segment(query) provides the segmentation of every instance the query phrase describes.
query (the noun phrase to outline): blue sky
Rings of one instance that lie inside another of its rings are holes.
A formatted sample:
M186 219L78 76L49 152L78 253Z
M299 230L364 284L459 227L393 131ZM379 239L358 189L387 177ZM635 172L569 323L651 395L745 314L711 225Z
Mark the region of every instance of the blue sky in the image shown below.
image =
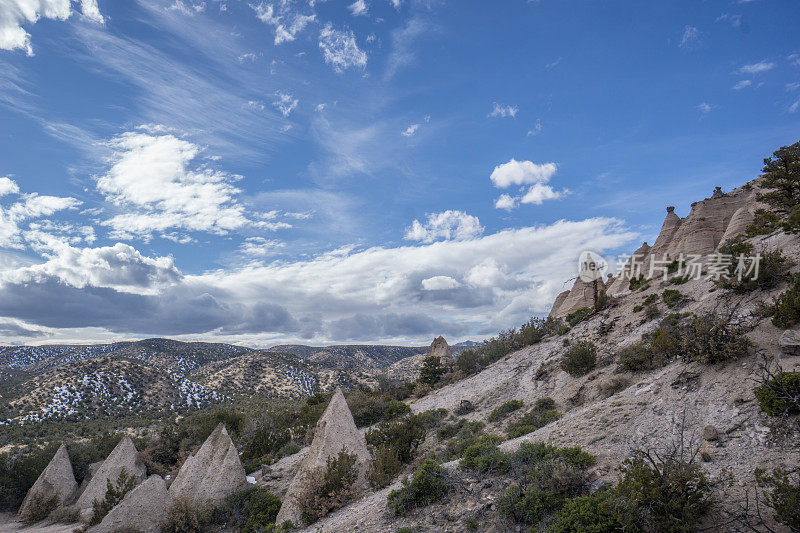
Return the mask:
M800 5L790 0L636 2L369 0L134 1L0 0L0 325L3 343L74 342L164 336L265 345L286 341L310 343L420 343L442 333L450 340L478 339L547 312L556 294L568 287L579 251L590 248L610 258L655 238L669 204L685 217L691 202L708 196L717 184L728 190L757 176L763 159L778 147L797 141L800 122Z

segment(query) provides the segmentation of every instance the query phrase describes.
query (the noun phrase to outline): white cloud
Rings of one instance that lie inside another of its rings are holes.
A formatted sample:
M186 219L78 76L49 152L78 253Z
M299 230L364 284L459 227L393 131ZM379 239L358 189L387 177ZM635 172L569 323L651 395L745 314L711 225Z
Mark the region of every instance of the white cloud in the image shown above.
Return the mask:
M236 197L240 191L231 184L240 177L211 168L207 163L191 166L202 150L199 146L170 134L152 134L138 131L125 133L115 138L107 144L114 152L109 170L97 179L97 188L117 209L118 213L102 223L111 227L116 235L128 238L139 237L148 238L153 234L164 234L169 230L201 231L217 234L224 234L247 225L263 226L260 222L253 222L246 217L244 208L237 202Z
M412 17L403 27L395 29L391 34L392 47L391 52L386 62L386 70L384 74L384 80L390 80L399 70L413 62L415 57L414 50L415 41L421 36L434 30L429 23L418 17ZM400 5L399 0L395 7L399 9Z
M202 13L205 11L206 6L205 2L194 3L188 2L184 2L181 0L175 0L173 4L166 9L170 11L175 11L184 15L190 16L194 16L195 14Z
M535 136L539 135L542 131L542 127L541 120L537 119L536 123L532 129L528 130L526 137L527 136Z
M494 204L495 208L510 211L516 207L517 203L517 199L509 195L510 194L502 194L496 199Z
M800 99L799 99L790 105L788 109L790 113L794 113L798 111L799 108L800 110Z
M422 280L421 285L422 289L426 291L437 291L454 289L459 287L462 285L458 281L448 276L435 276L433 277Z
M776 66L774 62L770 62L765 60L755 63L742 66L739 70L740 73L748 75L753 75L773 69Z
M391 4L392 4L394 8L399 10L401 6L402 2L402 0L389 0Z
M491 117L496 117L505 118L509 117L514 118L518 111L518 106L505 105L494 102L492 111L486 116Z
M407 130L402 131L401 134L402 135L406 137L410 137L416 134L417 131L421 124L412 124L405 129Z
M470 285L476 287L502 287L507 276L505 269L501 268L493 257L489 257L469 269L464 276L464 280Z
M365 0L357 0L349 5L348 8L353 16L363 16L367 15L368 11L368 7Z
M0 197L5 199L11 196L20 195L17 199L6 205L0 204L0 247L21 249L25 248L24 232L31 230L31 223L43 217L49 217L59 211L74 209L82 202L70 197L58 197L28 193L19 195L20 190L15 181L3 176L0 180Z
M248 237L239 249L241 254L251 257L258 258L262 258L275 255L281 249L285 247L285 243L274 239L267 239L263 237Z
M325 62L329 64L337 73L341 73L345 70L352 67L359 67L364 68L367 63L367 54L358 48L353 31L349 30L342 31L334 29L331 23L327 23L324 28L320 31L319 38L319 47L323 55Z
M253 62L256 60L256 56L253 52L250 52L242 54L236 59L241 63L242 62L248 61Z
M22 26L33 24L42 18L65 21L72 15L71 5L74 0L2 0L0 4L0 50L24 50L30 57L34 53L29 34ZM97 0L81 0L82 15L88 20L98 23L103 23L103 18L97 5Z
M733 27L740 27L742 22L742 16L738 14L733 14L725 13L716 18L716 22L725 22L729 23Z
M557 199L562 197L567 193L564 191L555 191L551 186L540 183L535 183L534 185L530 186L520 200L521 203L540 205L546 200Z
M300 101L288 93L279 91L275 93L275 99L273 102L273 106L279 110L284 117L288 117L296 108Z
M700 44L700 33L698 29L694 26L686 25L680 40L679 47L684 48L691 48L695 47Z
M277 45L287 42L294 41L297 35L310 23L316 20L316 14L304 14L296 11L292 3L283 0L276 5L270 3L262 2L258 5L250 4L250 6L255 12L257 18L266 24L273 26L275 30L274 44Z
M786 90L789 91L793 91L799 89L800 89L800 82L793 82L791 83L787 83L786 86Z
M800 66L800 54L791 54L787 56L787 60L791 62L792 64L796 66Z
M443 212L428 214L427 220L424 224L415 219L411 227L407 229L404 239L429 243L439 240L464 240L476 238L482 234L484 229L480 224L479 219L462 211L448 210Z
M506 188L513 185L522 185L549 181L552 176L557 172L557 165L554 163L549 163L537 164L530 161L518 161L512 158L509 162L496 166L491 174L490 178L494 185L499 188Z
M739 90L743 89L752 85L752 81L750 80L742 80L738 82L731 88L734 90Z
M697 110L701 112L701 114L705 115L711 112L716 106L713 105L706 102L703 102L697 106L696 107Z

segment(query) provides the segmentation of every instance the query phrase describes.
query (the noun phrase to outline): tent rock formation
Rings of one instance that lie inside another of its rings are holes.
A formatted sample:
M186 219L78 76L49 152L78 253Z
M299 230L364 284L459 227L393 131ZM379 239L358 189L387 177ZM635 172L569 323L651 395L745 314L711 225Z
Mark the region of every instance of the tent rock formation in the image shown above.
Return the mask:
M163 524L168 520L171 501L164 479L157 475L152 475L128 493L119 504L114 507L103 519L101 523L90 528L87 533L111 533L125 529L132 528L141 533L159 533Z
M359 483L363 483L367 466L371 458L364 437L356 427L351 413L340 388L337 388L327 408L317 424L311 446L288 489L287 493L277 517L276 523L280 524L289 519L296 525L300 525L301 521L300 511L296 503L296 498L306 486L309 478L314 471L326 467L328 458L337 456L344 447L348 453L356 455L359 472Z
M105 497L107 490L107 481L116 484L123 468L129 476L133 476L137 484L144 480L146 476L146 468L138 458L136 448L131 438L125 435L98 469L81 493L75 505L79 509L83 519L88 519L92 514L94 500L102 501Z
M61 444L54 456L28 492L19 510L18 517L24 521L28 520L36 502L47 501L56 498L58 506L63 506L73 495L78 487L67 451L66 446Z
M429 349L428 356L439 357L441 364L448 368L453 366L455 361L448 344L442 335L436 338L435 338Z
M246 475L237 451L224 425L220 423L195 454L187 458L169 488L169 493L174 500L182 499L197 507L202 507L210 503L214 505L222 503L228 496L247 486Z

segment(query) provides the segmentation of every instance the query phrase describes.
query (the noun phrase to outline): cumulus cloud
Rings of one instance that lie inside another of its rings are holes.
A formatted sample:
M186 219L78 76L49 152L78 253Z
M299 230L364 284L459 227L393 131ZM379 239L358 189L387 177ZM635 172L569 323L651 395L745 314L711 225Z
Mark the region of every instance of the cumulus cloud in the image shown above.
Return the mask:
M428 214L426 222L422 223L418 220L414 220L411 227L406 230L405 239L429 243L439 240L459 240L472 239L481 235L484 230L477 218L462 211L448 210L443 212Z
M273 106L279 110L284 117L288 117L299 104L299 100L295 98L289 93L279 91L275 93L275 99L273 102Z
M148 238L154 234L163 235L170 230L199 231L222 235L248 225L268 228L267 224L249 219L244 208L236 199L240 191L232 184L241 177L211 168L207 163L193 164L202 150L199 146L170 134L153 134L142 131L133 131L117 136L108 143L113 152L110 169L96 180L97 189L116 207L117 214L102 223L113 229L114 235L125 238L143 237Z
M549 181L552 176L557 172L557 165L554 163L547 163L539 164L528 161L518 161L512 158L509 162L496 166L493 171L490 177L493 184L499 188L506 188L513 185L522 185Z
M555 191L551 186L540 183L536 183L528 188L526 192L522 196L520 200L521 203L540 205L546 200L557 199L563 197L565 193L564 191Z
M24 232L29 229L32 222L43 217L51 217L55 212L76 208L82 202L70 197L57 197L30 193L20 194L20 190L16 182L7 177L1 177L0 182L0 195L6 202L0 204L0 247L20 249L25 248L24 237Z
M277 45L287 42L294 41L297 35L310 23L316 20L316 14L307 14L297 11L297 7L290 1L283 0L276 4L264 2L249 5L256 12L256 17L264 23L274 27L275 31L274 44Z
M357 0L349 5L348 8L353 16L365 16L368 12L368 8L367 4L365 0Z
M739 69L740 73L748 75L753 75L768 71L773 69L776 65L775 63L764 60L756 63L744 65Z
M340 73L349 68L354 67L365 67L367 63L367 54L359 48L352 30L340 30L334 29L332 23L327 23L324 28L320 31L319 38L319 47L327 64L331 65L335 72Z
M509 117L514 118L518 111L518 107L509 105L501 104L494 102L492 111L486 116L490 117L501 118L505 118Z
M75 0L10 0L0 2L0 50L23 50L31 57L34 53L29 34L22 26L33 24L43 18L63 21L69 19L72 13L71 5ZM83 16L88 20L99 23L103 23L103 18L99 10L96 0L81 0L81 8Z
M422 290L431 291L450 290L461 286L461 283L454 279L448 276L434 276L421 281Z
M410 137L416 134L417 131L421 125L422 124L412 124L405 129L407 130L402 131L401 134L402 135L406 137Z
M496 199L494 204L495 208L509 211L515 208L517 204L517 199L505 193Z

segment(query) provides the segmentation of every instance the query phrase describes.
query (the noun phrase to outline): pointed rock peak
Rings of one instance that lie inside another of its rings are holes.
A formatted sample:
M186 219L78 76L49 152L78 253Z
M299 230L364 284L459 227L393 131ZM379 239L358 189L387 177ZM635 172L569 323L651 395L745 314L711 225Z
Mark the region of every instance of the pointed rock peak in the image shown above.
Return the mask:
M674 213L675 207L676 206L668 206L666 207L667 213Z
M72 497L78 486L76 482L66 446L62 443L53 457L31 488L23 501L18 514L21 519L27 521L36 511L35 507L42 502L55 499L59 507Z
M103 462L89 481L77 500L76 505L84 515L91 514L92 504L95 499L102 500L105 496L107 488L107 482L116 483L123 469L128 476L132 476L137 484L146 478L146 468L139 458L136 447L130 437L126 435L119 442L109 455Z
M169 517L169 508L171 503L165 482L159 475L152 475L124 496L123 500L110 511L103 519L101 523L89 529L87 533L112 533L124 530L130 530L141 531L145 533L159 533Z

